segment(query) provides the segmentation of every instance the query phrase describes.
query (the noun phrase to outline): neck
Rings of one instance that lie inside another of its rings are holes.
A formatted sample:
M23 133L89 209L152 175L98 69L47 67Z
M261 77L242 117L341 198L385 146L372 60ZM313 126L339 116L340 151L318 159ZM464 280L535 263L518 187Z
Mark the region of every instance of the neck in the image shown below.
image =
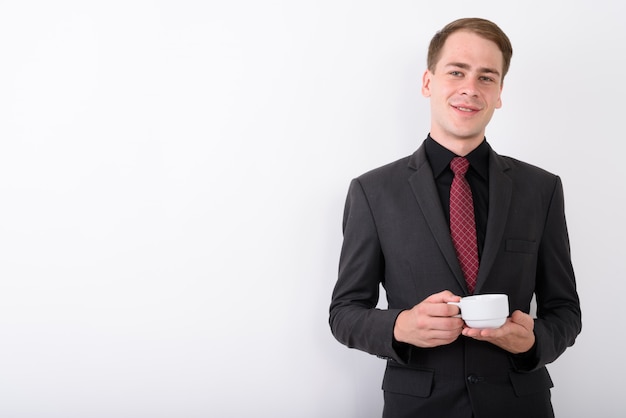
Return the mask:
M464 157L479 146L484 140L484 136L478 138L458 139L451 139L444 137L440 138L436 137L431 134L432 139L439 144L452 152L457 155Z

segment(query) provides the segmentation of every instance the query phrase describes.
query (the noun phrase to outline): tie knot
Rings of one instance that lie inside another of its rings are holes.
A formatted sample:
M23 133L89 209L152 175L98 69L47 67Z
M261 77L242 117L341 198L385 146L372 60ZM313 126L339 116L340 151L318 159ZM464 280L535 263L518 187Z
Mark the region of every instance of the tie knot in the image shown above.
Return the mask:
M451 160L450 166L455 175L460 176L464 176L467 171L469 167L469 162L466 158L462 157L456 157Z

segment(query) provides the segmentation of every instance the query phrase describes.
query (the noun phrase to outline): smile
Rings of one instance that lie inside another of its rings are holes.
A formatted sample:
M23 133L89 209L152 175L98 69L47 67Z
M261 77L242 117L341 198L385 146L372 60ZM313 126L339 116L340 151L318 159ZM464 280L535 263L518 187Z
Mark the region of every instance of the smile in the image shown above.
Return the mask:
M454 106L456 109L465 112L474 112L478 110L476 109L475 109L459 106Z

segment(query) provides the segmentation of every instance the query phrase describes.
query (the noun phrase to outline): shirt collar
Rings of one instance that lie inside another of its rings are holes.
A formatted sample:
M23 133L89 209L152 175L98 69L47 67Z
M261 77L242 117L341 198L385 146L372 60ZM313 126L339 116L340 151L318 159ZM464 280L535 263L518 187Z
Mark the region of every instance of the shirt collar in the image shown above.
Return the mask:
M436 142L429 134L424 143L426 154L432 169L435 178L439 177L449 166L452 159L457 156L456 154ZM485 138L479 146L469 153L466 157L470 163L470 167L478 173L483 179L488 180L488 173L489 155L490 147Z

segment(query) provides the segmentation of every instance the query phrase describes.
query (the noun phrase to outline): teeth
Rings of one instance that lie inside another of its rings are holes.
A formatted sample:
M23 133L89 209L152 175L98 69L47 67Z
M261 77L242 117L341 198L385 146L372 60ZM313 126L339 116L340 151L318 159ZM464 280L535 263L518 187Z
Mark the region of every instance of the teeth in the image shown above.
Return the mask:
M462 111L470 112L473 110L471 109L462 107L458 107L456 108Z

